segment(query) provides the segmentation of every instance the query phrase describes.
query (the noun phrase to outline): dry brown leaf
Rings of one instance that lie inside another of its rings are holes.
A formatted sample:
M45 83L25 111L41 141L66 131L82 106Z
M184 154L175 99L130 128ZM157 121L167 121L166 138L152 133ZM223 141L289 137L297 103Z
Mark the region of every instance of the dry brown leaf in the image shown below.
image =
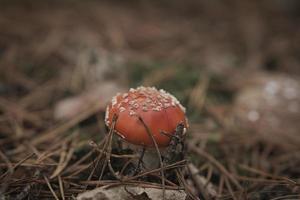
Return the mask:
M104 187L97 188L93 190L79 194L77 197L77 200L82 200L86 199L97 200L103 199L112 200L135 199L140 199L151 200L162 199L162 194L161 189L153 188L146 188L135 186L119 186L114 188L106 189L102 188ZM172 199L182 200L186 199L186 193L182 190L172 190L166 189L166 193L165 200L174 200Z

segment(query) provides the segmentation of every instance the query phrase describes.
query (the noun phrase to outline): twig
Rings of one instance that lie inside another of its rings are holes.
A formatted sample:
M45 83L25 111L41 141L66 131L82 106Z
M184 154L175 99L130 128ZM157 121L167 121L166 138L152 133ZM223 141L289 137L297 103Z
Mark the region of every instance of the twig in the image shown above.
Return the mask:
M6 183L5 179L8 179L8 176L5 175L10 174L11 176L14 172L14 167L13 167L11 162L5 154L0 150L0 156L5 163L5 167L7 167L7 171L0 176L0 180L2 180L1 182L2 182L0 189L0 194L4 193L7 190L8 186L9 188L8 183ZM2 196L3 195L0 195L0 199ZM3 180L2 179L3 177Z
M58 135L66 131L74 126L88 117L97 112L98 112L99 104L100 103L97 103L93 105L88 109L87 109L83 112L78 115L67 122L61 125L60 125L53 129L40 134L42 136L39 136L32 140L32 144L37 145L46 141L54 138Z
M104 144L102 149L101 149L100 153L97 158L96 164L93 169L88 178L88 180L92 180L91 179L103 155L106 155L104 164L102 166L101 172L99 178L100 181L104 172L104 170L107 164L108 160L110 160L110 156L108 151L108 154L104 154L107 152L107 147L108 149L110 144L111 146L111 141L113 134L113 133L117 119L117 115L114 115L113 118L109 133L105 138L104 140ZM116 175L113 170L113 175ZM111 168L110 169L111 171Z
M74 152L74 148L72 143L71 146L68 152L66 152L66 145L63 146L63 150L64 149L61 153L61 154L58 166L57 167L50 177L50 179L52 179L59 175L64 169L67 165L68 163L71 159Z
M276 180L272 179L258 178L251 177L241 176L236 176L237 179L245 181L258 182L264 183L283 184L289 185L291 186L291 184L288 182L284 180ZM297 186L293 184L292 185L293 186Z
M139 157L137 165L135 169L134 175L139 172L140 169L140 165L143 164L143 158L145 154L146 148L144 145L141 153Z
M11 102L6 99L0 97L0 109L6 111L4 112L12 113L16 115L21 119L24 119L36 126L39 127L42 125L42 121L39 116L36 115L27 111L27 110L18 105L19 104L13 103Z
M103 163L102 167L98 180L102 180L103 175L106 167L107 165L107 159L104 160L104 165Z
M218 192L218 196L221 196L223 192L225 179L223 175L221 175L219 183Z
M48 179L44 174L43 176L44 178L47 184L47 185L53 196L56 200L60 200L59 199L52 187Z
M153 144L154 144L155 148L157 152L158 157L160 162L161 174L162 178L163 194L163 199L165 199L165 181L163 165L161 154L159 150L159 148L155 140L151 131L148 127L140 115L138 118L145 128L148 135L151 139Z
M134 159L132 158L130 159L125 163L120 171L121 181L123 177L123 174L125 170L128 166Z
M199 198L194 195L190 189L188 185L185 181L184 177L181 171L177 169L175 169L176 175L179 180L179 181L183 186L185 190L185 191L191 199L195 200L199 200Z
M123 183L124 182L136 179L143 176L153 173L161 171L161 168L157 168L157 169L150 170L136 175L131 177L127 177L126 179L123 179ZM185 166L186 162L186 160L182 160L177 162L163 167L164 170L172 169L174 168L181 167Z
M65 200L64 188L61 176L59 175L58 174L58 179L60 191L62 199L63 200Z
M14 170L24 162L33 156L34 154L33 153L29 155L28 156L21 160L15 165L14 165L12 169ZM7 170L5 173L0 176L0 180L1 179L5 176L7 176L5 175L9 172Z
M96 159L96 163L93 168L87 180L88 181L90 181L92 177L93 176L97 166L98 166L99 163L102 155L98 155Z
M169 184L171 186L177 186L178 188L178 185L167 179L165 179L165 180L167 184L165 185ZM151 174L151 176L161 179L161 176L160 176L156 174Z
M42 153L41 154L38 158L37 161L37 163L41 163L42 162L46 159L49 159L54 162L53 159L50 158L51 156L58 153L59 152L61 152L61 147L64 143L68 143L71 142L78 133L79 132L73 132L73 133L69 135L64 138L55 138L57 139L53 141L54 144L48 148L47 149L47 150ZM32 142L30 145L33 147Z
M289 200L295 199L295 200L300 198L300 194L290 194L292 195L287 195L276 197L269 200L282 200L291 199Z
M31 191L33 187L33 186L37 184L36 182L30 182L30 183L25 185L25 186L20 193L16 196L16 200L21 200L25 199L29 194L30 196ZM40 174L40 170L38 169L37 168L32 178L39 178ZM28 199L30 199L29 197Z
M234 200L237 200L236 196L234 194L233 190L227 177L224 177L225 184L231 195Z
M200 192L203 197L208 200L213 198L217 197L217 193L215 189L211 183L210 184L209 180L205 179L205 177L198 175L199 171L195 165L191 163L190 162L187 166L189 171L191 175L191 177L194 183Z
M110 156L116 158L130 158L135 159L139 157L138 155L134 154L123 154L121 155L110 153ZM93 147L94 149L95 147L95 150L101 153L104 153L106 155L109 153L107 152L106 152L101 149L100 150L99 144L98 146L95 142L91 141L90 141L89 145Z
M242 187L236 179L229 173L225 167L212 156L206 152L192 144L190 144L189 147L190 150L198 154L206 159L210 162L221 172L227 177L228 177L229 180L233 182L236 187L241 190L242 190Z
M272 179L281 180L295 186L299 186L300 184L286 177L277 176L272 174L270 174L261 170L252 168L252 167L240 164L239 167L250 172L258 174L262 176L264 176L272 178Z
M68 173L69 172L73 172L71 171L75 169L74 168L89 158L93 153L93 151L91 151L85 155L72 165L70 167L69 165L67 169L65 169L65 170L62 174Z
M108 137L108 141L107 152L106 156L107 164L109 168L110 171L116 179L120 179L120 176L117 175L113 168L111 164L111 159L112 143L113 135L115 128L115 126L117 122L118 116L116 115L114 115L112 120L112 124L110 128L110 131ZM101 150L103 151L106 149Z
M7 169L8 168L6 173L8 173L12 174L14 170L13 166L11 162L5 154L0 150L0 156L6 164ZM2 175L0 178L1 180Z

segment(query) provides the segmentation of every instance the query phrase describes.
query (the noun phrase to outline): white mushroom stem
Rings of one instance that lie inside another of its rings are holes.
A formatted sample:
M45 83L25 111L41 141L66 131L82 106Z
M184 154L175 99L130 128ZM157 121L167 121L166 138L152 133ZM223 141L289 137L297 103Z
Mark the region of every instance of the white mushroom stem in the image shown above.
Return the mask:
M147 148L145 152L142 160L144 167L148 170L155 169L160 167L160 163L158 157L157 159L157 154L156 150L151 148ZM163 154L163 150L161 148L160 150L161 154ZM142 151L139 152L142 153Z
M142 163L139 165L142 166L147 170L150 170L155 169L160 167L160 165L159 161L157 157L157 153L155 148L144 147L137 145L132 144L123 140L122 141L122 148L125 149L130 149L136 152L137 158L139 158L142 156ZM164 148L160 148L161 155L164 156L165 154L165 150ZM136 159L135 165L137 166L138 164L138 159ZM143 153L143 148L145 148L144 156Z

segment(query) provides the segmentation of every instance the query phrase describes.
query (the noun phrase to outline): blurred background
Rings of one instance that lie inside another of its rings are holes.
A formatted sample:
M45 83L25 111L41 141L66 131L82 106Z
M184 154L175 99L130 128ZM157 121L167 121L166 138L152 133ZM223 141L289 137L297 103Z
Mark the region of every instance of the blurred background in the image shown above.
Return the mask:
M239 195L249 199L281 199L298 198L300 167L300 48L300 0L238 0L210 1L200 0L174 1L160 0L155 1L137 0L88 1L72 0L55 1L15 0L1 0L0 6L0 194L19 198L28 196L31 190L31 198L52 196L42 174L56 177L58 173L65 184L69 184L65 192L66 197L76 196L87 183L72 184L74 180L86 180L85 173L92 171L87 167L76 175L78 168L85 166L83 162L75 167L74 163L91 150L88 141L99 142L106 132L103 121L106 104L115 94L141 85L162 88L176 96L186 108L190 124L186 143L210 154L227 169L227 174L215 167L192 150L187 153L201 174L214 187L220 199L238 199ZM205 195L193 183L189 184L196 194L206 200L212 194ZM62 152L71 154L65 165L58 165ZM228 173L235 177L239 184L226 183ZM57 180L53 179L54 191L59 188ZM37 190L36 182L42 183ZM30 190L23 192L29 184ZM67 178L76 173L72 180Z

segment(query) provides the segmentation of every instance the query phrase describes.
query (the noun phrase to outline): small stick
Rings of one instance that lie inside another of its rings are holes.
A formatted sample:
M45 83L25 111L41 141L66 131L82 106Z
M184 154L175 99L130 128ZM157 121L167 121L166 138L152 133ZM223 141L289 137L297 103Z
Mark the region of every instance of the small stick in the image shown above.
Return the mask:
M12 174L14 170L13 167L12 163L11 162L5 154L6 153L3 153L0 149L0 156L4 162L5 162L8 169L7 172L11 173Z
M138 155L134 154L124 154L120 155L111 153L110 156L116 158L132 158L134 159L139 157ZM101 153L108 154L108 153L100 149L98 145L95 142L91 141L90 141L89 145L93 147L94 149L95 147L95 150Z
M68 172L70 172L74 171L74 168L83 162L90 157L93 153L93 151L91 151L85 155L76 162L70 166L66 169L65 170L62 174L63 175Z
M20 161L12 167L12 170L14 170L18 167L23 163L34 155L34 153L32 153ZM6 171L5 173L0 176L0 180L4 177L6 176L9 171Z
M63 200L65 200L64 189L62 179L60 175L58 175L58 179L60 191L62 199Z
M225 179L223 175L222 174L219 182L218 192L218 196L221 196L223 192L224 184L224 179Z
M194 165L195 164L189 163L187 167L191 178L193 181L193 182L201 194L204 198L205 199L209 200L213 199L217 197L217 193L215 189L211 183L204 177L199 174L200 170Z
M68 152L67 152L66 148L67 150L66 144L63 145L62 149L63 149L60 156L59 162L57 167L50 177L50 179L52 179L61 174L62 171L64 170L71 159L75 150L74 147L74 142L76 141L72 141L71 147L70 148Z
M209 184L212 177L213 171L213 167L211 166L209 166L207 175L206 180L207 180L204 186L204 188L206 188L208 184Z
M157 168L159 169L155 169L148 171L142 173L132 177L126 178L124 181L132 180L146 175L157 172L161 170L161 168ZM183 166L185 166L186 162L186 160L182 160L177 162L163 167L164 170L171 169Z
M225 179L225 184L231 195L234 200L237 200L236 196L234 194L233 190L227 177L225 177L224 181Z
M165 179L166 183L170 185L171 186L175 186L176 187L177 186L178 188L178 185L167 179ZM160 176L156 174L152 174L152 176L157 178L161 179L161 176ZM166 184L166 186L167 186L167 185Z
M32 188L38 183L36 182L32 182L28 184L25 184L27 185L23 188L22 189L21 193L20 191L19 193L16 197L15 199L18 200L22 200L26 198L27 196L29 200L31 198L29 197L28 197L31 193ZM38 180L40 176L40 172L37 168L32 178L37 178Z
M140 166L143 161L143 158L145 153L146 147L145 149L145 145L142 150L142 152L139 158L137 166L134 173L135 176L138 172L140 168Z
M50 190L53 196L56 200L60 200L59 199L56 194L51 185L48 179L45 175L43 175L48 187Z
M184 179L184 177L180 170L176 169L175 169L177 177L179 180L179 184L180 182L183 186L185 190L185 191L191 199L195 200L199 200L199 198L194 195L187 184Z
M129 177L125 177L127 178L123 179L123 182L121 183L125 183L124 184L129 181L131 181L140 177L150 174L157 172L158 172L162 169L161 168L157 168L157 169L150 170L139 174L135 176ZM176 168L180 167L184 167L186 163L186 160L182 160L180 161L179 161L175 163L168 165L164 166L164 168L163 169L167 170ZM100 182L98 181L81 181L81 183L94 182ZM109 185L108 186L109 188Z
M32 144L35 145L37 145L49 140L50 140L65 132L76 125L80 122L84 120L95 113L98 112L99 107L99 103L96 103L90 107L83 112L81 113L77 116L62 124L57 126L54 128L48 130L43 133L39 134L37 137L32 140ZM20 152L25 149L24 148L21 148L17 150Z
M96 159L96 163L93 168L88 178L88 181L91 180L92 177L94 173L95 172L98 165L101 159L102 155L101 153L100 155L98 155ZM93 165L94 161L94 159L92 162ZM88 187L85 187L85 191L87 188ZM101 178L101 175L100 176Z
M112 140L115 127L118 117L116 114L113 116L111 129L108 136L108 141L107 152L106 156L107 164L111 173L112 173L115 178L120 180L120 178L116 173L113 168L111 164L111 160L110 157L111 159L112 144Z
M161 154L159 150L158 146L150 130L140 115L139 117L138 117L141 122L145 128L148 135L151 139L156 149L158 157L159 157L161 172L162 179L163 195L163 199L165 199L165 181L163 165Z
M132 158L130 159L125 163L120 171L121 181L123 177L123 174L125 170L128 166L134 159L135 158Z
M203 150L198 148L195 145L191 144L193 145L189 145L189 149L194 152L198 154L203 157L211 163L231 181L238 189L242 190L242 187L234 176L229 172L228 172L226 168L212 156L208 153L204 151Z
M258 169L252 168L252 167L241 164L240 163L239 167L250 172L258 174L262 176L268 177L276 180L281 180L286 182L292 185L300 186L299 185L299 184L293 180L290 179L286 177L284 177L273 175Z
M100 181L102 179L106 165L107 165L107 161L105 158L104 165L103 163L102 167L98 180ZM98 188L98 185L97 186Z
M105 141L103 147L100 152L100 153L97 158L96 164L89 176L88 179L88 181L91 180L92 177L103 155L105 154L106 150L108 147L110 143L110 137L112 136L116 122L117 118L117 115L114 115L113 118L111 127L109 133L105 139ZM104 165L102 165L101 173L99 177L99 180L101 180L107 163L107 158L105 161ZM106 154L106 158L109 157Z

